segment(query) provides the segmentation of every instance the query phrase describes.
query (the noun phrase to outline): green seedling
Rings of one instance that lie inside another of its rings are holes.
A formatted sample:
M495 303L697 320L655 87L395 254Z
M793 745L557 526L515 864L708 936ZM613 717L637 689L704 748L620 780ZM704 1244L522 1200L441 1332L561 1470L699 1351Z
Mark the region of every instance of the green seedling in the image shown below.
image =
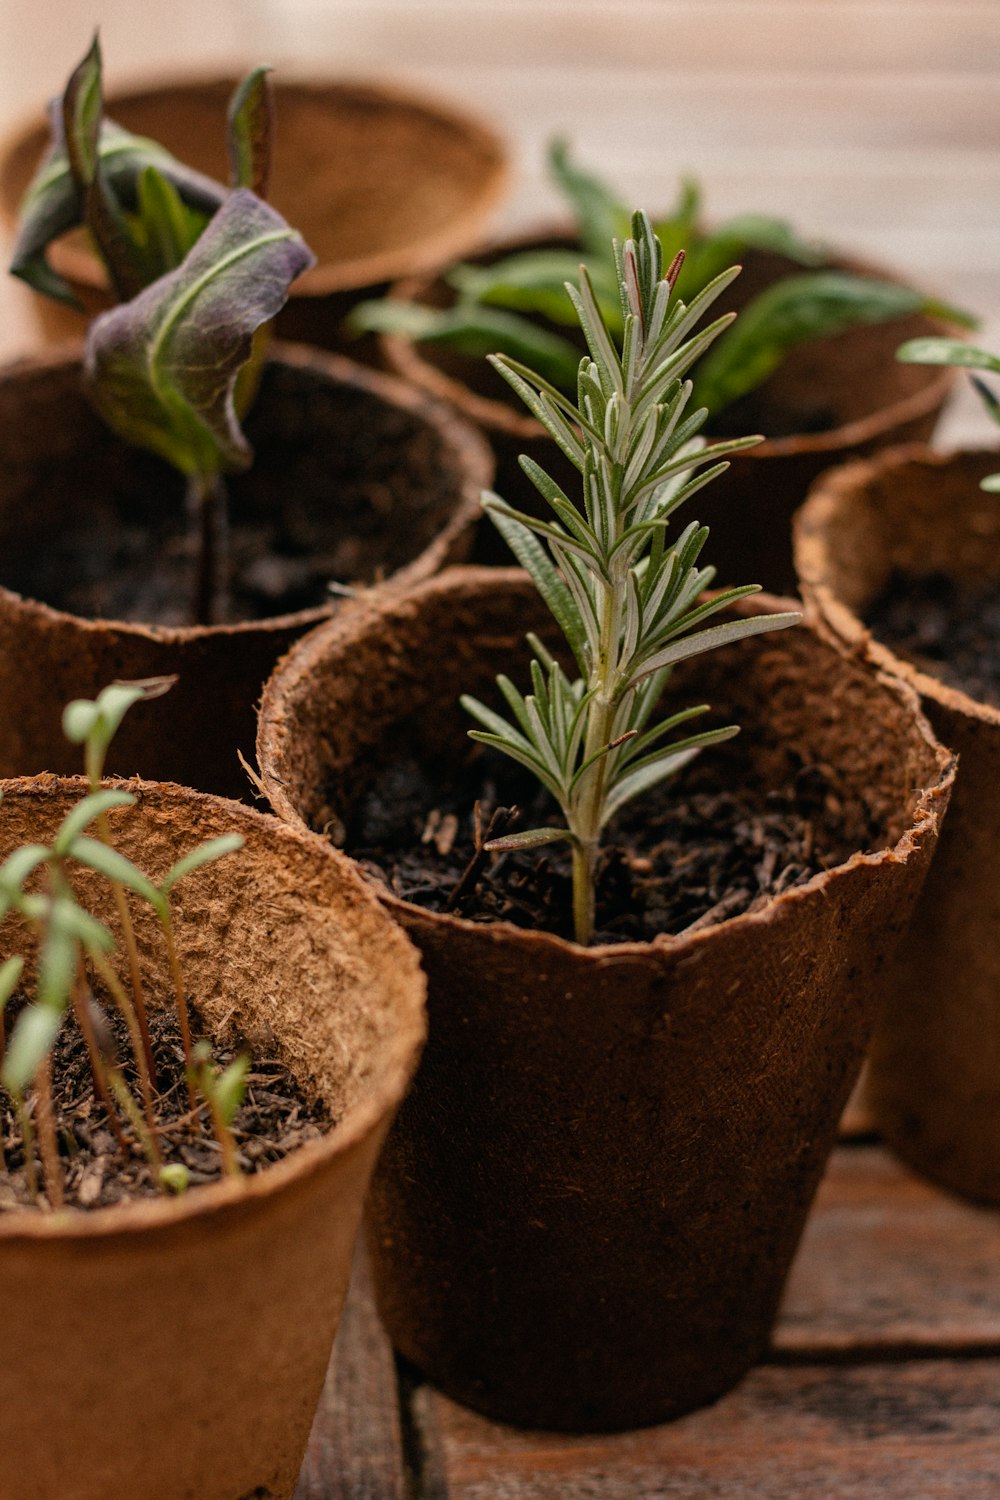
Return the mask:
M111 739L129 708L170 688L171 678L112 685L93 700L77 700L66 709L63 722L70 740L83 746L89 790L65 815L50 845L34 843L19 847L0 866L0 926L15 917L35 931L38 955L31 997L22 1005L9 1037L2 1018L8 1003L22 988L24 961L19 955L8 956L0 966L0 1081L13 1103L21 1128L30 1192L37 1194L36 1136L50 1205L61 1206L64 1194L51 1090L51 1056L61 1030L71 1015L85 1040L95 1089L124 1154L129 1152L127 1129L131 1129L164 1191L178 1191L179 1173L166 1174L156 1116L156 1079L127 892L152 906L164 941L164 958L181 1028L192 1109L197 1106L193 1080L199 1065L191 1036L186 987L175 939L172 893L178 882L208 863L238 850L244 841L236 833L209 840L186 853L157 881L149 877L113 845L111 815L137 804L132 792L100 785L104 759ZM110 882L132 978L131 994L110 959L117 945L114 934L81 903L71 876L81 869ZM131 1062L139 1081L140 1102L133 1097L104 1011L93 996L99 988L121 1013L129 1038ZM224 1121L233 1083L219 1084L209 1068Z
M682 252L665 267L661 244L645 214L636 213L625 245L614 243L622 341L617 346L585 266L580 268L579 287L566 285L589 351L578 365L576 405L543 376L501 354L491 362L544 426L579 473L582 503L573 503L539 464L523 456L520 462L553 514L543 521L515 511L496 495L484 496L483 506L535 584L563 633L580 675L572 677L536 637L530 635L532 692L524 696L505 675L496 680L511 713L508 719L470 696L462 701L482 727L471 735L529 768L557 800L564 823L493 839L486 847L496 850L535 847L565 839L572 847L574 928L578 943L589 943L594 931L594 876L602 832L622 805L675 772L703 748L737 733L735 725L668 738L707 710L707 705L688 707L653 721L675 663L742 638L786 627L799 618L794 612L753 615L702 628L710 617L759 588L753 584L704 597L716 571L699 561L709 530L692 521L669 546L666 531L677 508L727 467L725 458L760 441L756 436L705 444L698 435L709 413L693 406L689 369L730 324L733 314L702 322L714 301L732 281L739 268L725 270L687 304L676 295Z
M930 365L944 365L986 372L992 375L1000 375L1000 357L985 350L958 340L941 337L927 337L907 341L897 351L897 358L903 362ZM992 388L978 376L973 375L972 380L988 414L996 424L1000 427L1000 399ZM981 489L1000 494L1000 473L993 473L981 479Z
M175 467L186 480L189 513L197 544L191 615L199 623L210 623L223 607L228 581L227 514L224 475L248 468L253 456L240 423L256 386L268 325L285 302L292 281L314 261L300 236L259 196L266 183L270 153L270 102L265 69L255 69L235 93L229 112L227 136L232 179L228 189L183 166L153 142L130 134L104 117L101 54L97 37L52 108L52 144L24 200L11 270L39 291L62 300L74 300L72 291L50 266L46 254L52 241L73 227L87 228L119 305L98 317L87 332L84 384L97 411L126 441L148 449Z
M801 240L784 221L758 214L741 214L708 231L701 226L701 192L696 182L683 181L675 208L653 225L668 265L683 247L686 255L677 278L677 295L689 302L750 250L764 250L793 261L803 269L781 278L749 302L737 325L724 333L702 361L695 376L695 403L706 408L711 420L767 379L794 347L859 324L880 323L919 311L969 325L970 319L915 290L892 283L830 268L822 250ZM457 265L445 277L457 296L453 305L445 310L389 298L362 304L350 317L354 330L395 332L414 341L437 344L478 359L496 351L529 365L565 395L575 394L580 350L559 328L575 327L576 317L564 285L577 277L579 250L540 249L505 257L489 266ZM614 237L623 241L629 231L629 212L605 183L572 162L565 144L559 140L550 147L550 170L571 208L594 295L610 335L620 340L624 331L615 262L609 252Z
M245 1095L250 1064L249 1056L242 1054L222 1070L213 1063L209 1044L203 1040L195 1045L189 1076L190 1083L205 1099L209 1109L214 1133L222 1154L224 1172L230 1176L240 1176L240 1170L232 1128L233 1122Z

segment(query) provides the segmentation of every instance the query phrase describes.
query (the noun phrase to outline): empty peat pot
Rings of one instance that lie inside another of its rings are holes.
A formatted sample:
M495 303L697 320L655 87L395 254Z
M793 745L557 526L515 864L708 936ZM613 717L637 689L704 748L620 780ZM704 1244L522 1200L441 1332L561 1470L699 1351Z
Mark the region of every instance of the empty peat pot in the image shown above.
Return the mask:
M722 584L756 583L779 594L795 590L790 524L812 481L825 467L895 442L929 438L955 378L952 370L899 364L894 353L904 339L947 330L936 320L916 314L879 325L861 326L814 340L790 351L776 372L758 389L727 410L712 437L762 433L767 440L749 451L732 455L727 472L694 501L697 518L713 528L711 555ZM451 401L465 416L479 424L493 445L497 463L496 489L511 505L540 515L541 501L518 463L526 452L572 493L576 475L539 422L487 362L459 355L433 344L415 344L398 335L383 335L380 341L386 365L423 388ZM803 269L785 257L760 249L745 254L741 275L711 312L738 311L777 279ZM552 228L499 244L478 258L487 263L514 253L574 245L569 233ZM439 277L409 277L393 289L392 296L444 306L455 296ZM512 559L487 520L483 520L474 559L510 563ZM848 258L837 258L833 267L892 280L891 274Z
M93 412L81 389L78 344L0 369L0 775L79 771L79 753L61 735L61 708L74 697L92 697L110 681L176 673L179 680L169 696L138 706L112 747L109 771L173 781L225 795L244 795L249 789L236 752L253 753L256 704L264 679L292 641L337 608L327 583L421 577L464 555L492 466L482 438L448 408L399 382L316 350L277 344L245 428L256 454L252 469L227 481L233 576L230 607L219 625L190 625L193 564L183 478L165 463L123 443Z
M319 263L297 281L277 323L280 337L340 348L342 319L356 300L403 276L427 270L470 249L507 184L507 152L494 131L464 110L404 88L366 80L286 80L274 79L274 146L268 200L306 240ZM226 183L226 109L238 79L234 77L165 80L108 94L107 116L134 132L157 140L182 162ZM39 117L12 134L0 159L0 206L9 224L15 223L21 200L48 142L48 125ZM106 277L82 233L59 240L51 249L52 264L71 285L90 315L109 304ZM58 338L83 332L79 314L40 296L34 304L43 327Z
M175 933L189 995L214 1042L237 1033L257 1061L280 1057L310 1098L324 1101L333 1122L328 1132L251 1176L190 1189L180 1198L147 1199L95 1210L0 1211L0 1274L4 1303L0 1337L5 1375L0 1413L0 1500L125 1500L235 1500L252 1495L291 1500L344 1300L365 1188L384 1133L416 1062L424 1031L423 981L415 951L344 859L263 813L174 787L136 781L125 783L138 802L109 814L116 845L156 880L197 841L234 831L244 835L244 849L191 875L176 888ZM81 780L40 777L1 782L0 861L26 841L51 840L62 817L87 789ZM172 1003L161 937L148 906L132 903L144 982L151 1008ZM8 921L0 932L0 953L32 953L25 927ZM111 890L96 884L90 909L117 932Z
M930 856L951 775L910 694L798 627L702 657L698 673L678 670L669 692L680 704L704 700L743 726L744 773L775 780L820 764L833 774L849 857L761 907L684 936L583 948L546 932L430 911L381 889L382 900L420 948L428 977L429 1047L372 1184L368 1226L380 1311L396 1347L447 1393L492 1417L541 1428L609 1430L661 1421L722 1395L763 1353L794 1250L868 1038L878 971L909 914ZM302 829L350 825L378 771L411 758L441 787L472 752L460 691L495 702L494 673L527 677L526 628L552 635L543 605L518 570L456 568L378 607L362 607L309 634L280 665L264 692L258 751L265 785L276 811ZM863 852L852 836L857 817L875 834Z
M941 675L926 653L918 663L889 648L863 623L868 612L892 581L935 579L972 594L1000 583L1000 515L996 497L979 489L979 481L1000 466L997 452L966 452L945 456L910 446L831 471L818 481L796 525L796 557L806 604L818 627L882 669L895 671L916 690L939 739L959 754L954 795L935 861L912 923L884 982L885 1003L873 1041L867 1089L877 1125L902 1158L941 1184L978 1200L1000 1202L1000 703L981 701Z

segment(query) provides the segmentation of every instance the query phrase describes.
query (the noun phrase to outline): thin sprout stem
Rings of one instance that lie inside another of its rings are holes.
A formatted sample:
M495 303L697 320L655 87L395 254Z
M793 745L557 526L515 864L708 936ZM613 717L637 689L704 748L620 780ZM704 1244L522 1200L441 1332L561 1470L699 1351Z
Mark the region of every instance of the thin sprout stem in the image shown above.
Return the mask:
M78 963L78 976L72 991L72 1003L75 1015L86 1045L95 1091L104 1107L112 1130L123 1157L127 1156L128 1146L108 1085L102 1058L97 1043L87 1001L87 983L81 954Z
M196 474L188 477L187 502L196 538L195 567L192 606L193 623L204 625L216 623L224 612L228 594L229 562L229 543L226 490L221 477L216 474Z
M62 1168L59 1156L52 1091L51 1058L46 1056L35 1073L34 1086L37 1102L37 1118L39 1147L43 1165L46 1190L52 1207L58 1210L65 1206L65 1194Z
M126 1023L139 1078L147 1126L151 1134L155 1135L156 1127L152 1098L152 1086L143 1051L141 1034L136 1016L129 997L110 964L102 953L91 953L91 959L98 973L110 992Z
M153 1088L157 1088L158 1082L140 969L138 947L124 889L119 882L112 880L111 884L128 961L132 1000L139 1027L146 1068ZM106 814L102 813L96 821L96 830L101 841L108 847L114 847ZM100 783L99 777L97 784L91 783L91 791L98 791Z
M17 1093L13 1095L15 1110L21 1130L24 1153L26 1178L29 1196L33 1199L38 1198L39 1188L35 1143L35 1135L30 1113L23 1094Z
M173 986L184 1054L189 1106L192 1110L197 1109L196 1096L193 1082L194 1064L187 1000L179 958L174 940L171 916L168 910L165 918L161 918L161 924L164 934Z
M155 1130L150 1130L148 1119L144 1121L143 1116L135 1102L119 1066L112 1066L109 1071L110 1081L115 1094L128 1117L135 1131L158 1185L169 1195L169 1189L161 1183L159 1175L163 1164L163 1160L156 1137Z

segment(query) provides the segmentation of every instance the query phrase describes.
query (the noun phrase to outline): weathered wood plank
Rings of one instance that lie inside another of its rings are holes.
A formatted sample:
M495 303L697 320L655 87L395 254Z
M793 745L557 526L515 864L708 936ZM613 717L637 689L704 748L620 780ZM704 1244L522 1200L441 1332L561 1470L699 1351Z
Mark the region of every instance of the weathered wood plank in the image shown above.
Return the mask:
M859 1357L878 1353L1000 1351L1000 1214L964 1203L917 1179L878 1146L841 1147L832 1158L789 1280L774 1342L778 1358Z
M378 1321L372 1300L369 1273L363 1249L359 1247L347 1303L294 1500L406 1500L399 1408L392 1351Z
M415 1402L422 1424L431 1429L436 1468L426 1474L422 1500L697 1500L903 1500L994 1500L1000 1490L1000 1447L997 1442L999 1362L986 1360L969 1362L931 1361L842 1369L834 1367L760 1368L721 1403L669 1425L637 1433L570 1439L501 1428L425 1390Z

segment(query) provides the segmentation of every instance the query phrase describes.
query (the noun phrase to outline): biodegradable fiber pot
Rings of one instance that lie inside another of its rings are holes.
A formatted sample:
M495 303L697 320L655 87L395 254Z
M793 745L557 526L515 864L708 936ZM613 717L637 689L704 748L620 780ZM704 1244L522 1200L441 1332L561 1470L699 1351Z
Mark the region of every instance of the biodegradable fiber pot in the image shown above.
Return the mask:
M309 1095L320 1095L335 1121L328 1134L250 1178L196 1188L178 1199L150 1200L93 1211L0 1213L3 1385L0 1407L0 1500L107 1500L111 1497L291 1500L346 1290L364 1190L388 1122L405 1089L423 1039L423 984L416 953L342 857L250 808L165 785L131 781L138 804L112 814L119 848L156 878L193 842L234 830L245 836L244 850L193 875L178 889L176 933L190 995L213 1035L242 1034L257 1057L282 1057ZM0 860L25 841L51 838L60 819L85 790L83 782L45 777L3 782ZM153 1005L170 1003L155 920L134 906L148 996ZM115 927L108 893L94 909Z
M296 282L288 303L277 319L281 337L341 348L340 324L355 300L402 276L428 269L469 250L507 183L505 147L492 130L460 109L406 89L374 82L274 80L275 134L269 201L305 237L319 263ZM235 77L167 80L109 94L106 113L124 127L157 140L187 164L224 182L227 178L225 123L227 103L239 79ZM0 207L11 225L48 140L48 126L38 118L12 136L0 160ZM82 235L73 235L53 246L52 260L91 314L109 304L105 276ZM82 331L80 318L62 306L38 297L36 305L44 329L57 338Z
M770 783L801 763L832 766L847 818L861 806L880 830L876 845L751 913L685 937L585 949L543 932L431 913L383 891L383 901L419 946L428 976L430 1044L372 1187L369 1228L380 1310L397 1348L449 1394L492 1416L532 1426L598 1430L653 1423L715 1398L735 1383L765 1349L779 1294L867 1039L879 966L905 922L930 855L950 775L907 690L880 679L800 627L702 658L698 677L677 671L677 699L711 701L746 727L740 742ZM523 630L547 630L543 606L517 570L455 569L401 597L318 628L288 655L265 689L258 749L266 788L278 813L304 828L348 822L374 771L403 747L432 775L469 754L460 689L492 699L492 674L524 660Z
M228 481L235 584L229 622L208 627L180 623L190 618L191 572L183 479L167 465L118 439L92 411L80 387L79 345L0 370L0 775L77 772L79 757L61 733L61 709L72 697L94 696L109 680L176 673L180 679L168 698L140 704L111 749L111 772L144 774L231 796L249 791L236 751L251 755L255 732L254 708L264 679L291 642L335 609L326 581L423 578L465 554L492 462L480 435L442 404L393 380L316 350L277 344L246 427L256 455L252 469Z
M1000 1204L1000 711L904 661L871 636L862 619L895 571L914 577L940 573L958 584L979 586L1000 581L1000 514L995 497L979 490L979 480L999 466L997 452L969 452L946 456L913 446L833 470L817 482L796 526L796 557L807 607L820 627L881 668L895 671L916 689L939 738L960 756L955 792L935 862L911 926L885 981L886 1002L873 1041L867 1089L877 1124L903 1158L935 1180L972 1197Z
M894 353L904 339L948 330L930 317L916 314L884 324L853 328L793 349L778 370L759 388L724 414L725 422L714 436L764 433L767 441L730 459L728 472L695 501L697 517L713 528L712 556L722 584L754 582L781 594L795 589L790 520L813 479L829 465L892 443L929 438L955 379L953 370L899 364ZM541 501L517 460L526 452L564 485L577 483L574 472L541 426L489 365L430 345L416 345L395 334L381 337L384 364L417 385L447 399L483 429L493 445L497 463L496 489L509 503L537 514ZM740 276L717 310L738 310L778 278L802 270L788 259L770 252L751 250L745 255ZM478 259L488 262L519 251L573 245L571 235L552 229L495 246ZM440 279L413 276L393 288L392 296L444 305L452 294ZM475 554L477 562L512 561L488 522L482 524ZM891 279L890 272L840 257L835 268Z

